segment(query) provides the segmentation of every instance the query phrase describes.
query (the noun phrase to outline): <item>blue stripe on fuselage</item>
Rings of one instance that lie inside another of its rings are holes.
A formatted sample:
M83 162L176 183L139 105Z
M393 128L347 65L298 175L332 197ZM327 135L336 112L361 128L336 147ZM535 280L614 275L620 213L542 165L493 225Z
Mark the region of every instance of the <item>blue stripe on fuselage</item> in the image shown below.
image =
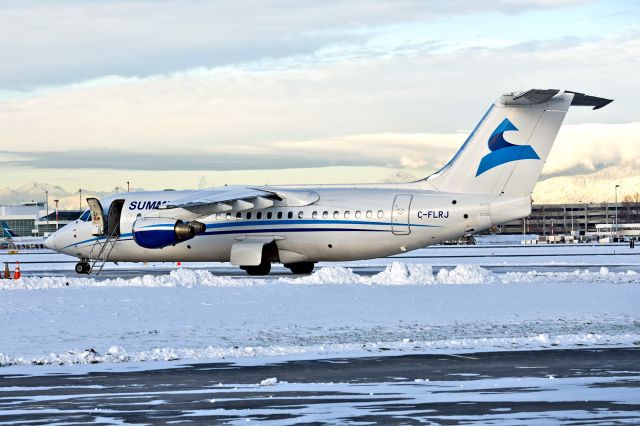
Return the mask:
M354 221L350 220L319 220L315 219L269 220L269 219L234 222L235 219L229 219L231 222L206 224L207 231L201 235L218 235L238 233L239 234L247 233L292 232L317 232L321 231L334 232L344 231L347 232L364 231L377 232L391 232L391 229L344 228L271 228L271 227L259 229L240 229L224 231L208 231L211 229L233 227L246 227L259 225L263 226L284 225L300 225L317 224L321 225L325 224L340 225L344 224L355 225L365 225L392 226L391 222ZM88 243L106 238L102 236L85 240L65 246L63 249ZM440 227L439 225L417 224L394 223L395 226L436 227ZM132 232L120 235L119 240L128 237L132 237ZM157 224L155 225L149 225L147 228L166 226L170 224Z
M235 222L238 219L232 218L227 222L206 224L207 229L212 228L233 227L256 226L287 225L294 225L299 224L303 225L316 224L325 224L340 225L344 224L353 225L401 226L430 227L440 227L439 225L398 223L367 221L343 220L329 220L307 219L273 220L268 219L258 220L250 220ZM143 227L144 229L157 227L172 226L172 224L156 224Z

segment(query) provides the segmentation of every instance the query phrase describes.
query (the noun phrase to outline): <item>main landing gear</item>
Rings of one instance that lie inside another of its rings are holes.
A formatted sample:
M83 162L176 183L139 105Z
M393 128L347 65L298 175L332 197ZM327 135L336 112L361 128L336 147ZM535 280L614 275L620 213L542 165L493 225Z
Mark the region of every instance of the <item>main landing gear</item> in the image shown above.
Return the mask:
M284 266L290 269L293 274L311 274L314 268L315 264L316 263L310 262L299 262L297 263L288 264L284 265Z
M241 266L241 269L245 270L248 275L254 276L269 275L271 268L271 262L263 260L261 264L254 266Z
M271 262L263 260L261 264L256 266L241 266L241 269L245 270L248 275L254 276L258 276L269 275L271 268ZM299 263L286 264L284 266L291 270L292 274L303 275L309 274L313 271L315 264L314 262L297 262Z
M83 260L82 260L75 265L75 270L77 274L89 274L91 270L91 267L89 263Z

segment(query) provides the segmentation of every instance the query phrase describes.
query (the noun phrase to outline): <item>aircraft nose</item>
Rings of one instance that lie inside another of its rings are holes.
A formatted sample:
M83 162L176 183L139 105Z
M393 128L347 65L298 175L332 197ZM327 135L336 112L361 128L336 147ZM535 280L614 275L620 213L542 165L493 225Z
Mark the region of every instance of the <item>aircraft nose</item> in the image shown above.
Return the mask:
M52 250L56 250L57 248L56 243L55 245L56 234L55 232L45 239L44 244L45 247Z

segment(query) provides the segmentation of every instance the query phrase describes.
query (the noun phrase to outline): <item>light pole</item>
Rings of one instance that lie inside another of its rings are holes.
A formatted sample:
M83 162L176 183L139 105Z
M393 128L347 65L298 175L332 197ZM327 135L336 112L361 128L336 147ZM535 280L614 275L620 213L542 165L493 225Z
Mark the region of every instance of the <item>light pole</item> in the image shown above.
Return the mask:
M55 202L56 210L56 230L60 229L59 228L59 211L58 209L59 201L60 200L56 199L53 201Z
M617 195L617 191L620 186L621 185L617 184L615 186L615 233L616 231L615 238L619 237L618 236L618 208Z
M588 229L588 219L587 204L588 203L584 202L585 221L585 240L586 242L586 238ZM580 199L579 203L583 203L582 199L581 201Z
M79 205L81 211L82 209L82 190L80 187L79 192Z
M571 210L571 234L573 237L574 233L574 209L572 205Z
M130 192L130 181L125 182L127 183L127 192Z
M49 221L48 214L49 216L48 201L48 190L45 190L45 197L46 213L47 221Z

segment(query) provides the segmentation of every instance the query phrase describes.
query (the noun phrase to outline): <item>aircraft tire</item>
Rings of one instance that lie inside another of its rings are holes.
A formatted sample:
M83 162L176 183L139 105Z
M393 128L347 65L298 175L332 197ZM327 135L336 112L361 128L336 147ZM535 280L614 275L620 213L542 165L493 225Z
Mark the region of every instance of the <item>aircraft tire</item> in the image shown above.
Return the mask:
M260 265L254 266L245 266L241 267L246 271L248 275L255 276L269 275L271 268L271 263L269 262L263 261Z
M293 274L311 274L314 268L315 264L314 262L297 262L299 263L295 263L284 265L289 269L290 269Z
M75 266L75 272L78 274L89 274L91 268L88 262L78 262Z

